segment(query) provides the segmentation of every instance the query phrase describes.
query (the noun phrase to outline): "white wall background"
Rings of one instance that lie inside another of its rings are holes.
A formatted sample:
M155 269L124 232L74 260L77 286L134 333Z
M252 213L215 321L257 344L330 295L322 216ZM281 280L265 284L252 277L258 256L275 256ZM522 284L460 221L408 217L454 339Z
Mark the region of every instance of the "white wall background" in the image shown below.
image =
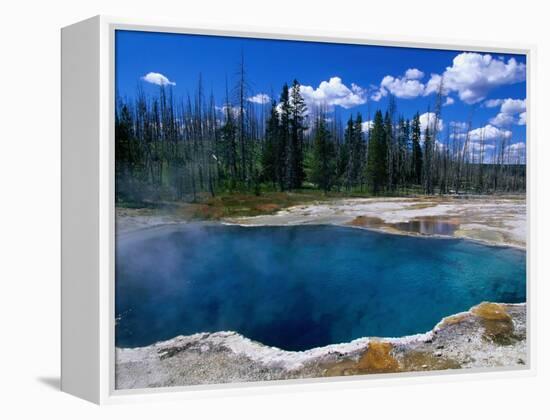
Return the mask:
M0 261L0 317L1 323L0 418L103 418L108 419L208 418L366 418L371 416L456 419L463 418L541 418L550 412L548 404L549 374L548 279L543 265L548 255L543 237L548 231L548 221L542 217L548 214L547 184L548 172L545 156L550 156L548 130L543 128L548 112L545 95L549 93L550 54L548 12L543 10L545 2L463 0L459 2L394 0L372 2L344 0L311 2L292 0L262 1L186 1L150 0L40 1L21 0L3 3L0 27L0 234L2 250ZM443 383L306 392L164 403L147 403L99 408L57 391L59 377L60 233L59 209L60 189L59 91L60 83L60 27L100 13L118 16L180 20L186 23L224 23L340 31L358 31L395 37L408 36L469 40L530 43L538 45L536 97L530 111L539 123L533 129L537 169L531 194L536 207L536 274L538 375L532 378L465 381Z

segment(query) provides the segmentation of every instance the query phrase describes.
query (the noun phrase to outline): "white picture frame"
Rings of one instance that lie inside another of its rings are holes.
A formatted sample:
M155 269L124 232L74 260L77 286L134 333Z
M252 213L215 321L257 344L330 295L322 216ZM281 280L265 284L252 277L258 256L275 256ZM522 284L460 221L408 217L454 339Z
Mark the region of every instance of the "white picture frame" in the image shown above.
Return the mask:
M61 386L63 391L98 404L132 401L138 399L159 399L173 398L300 391L312 388L321 389L391 385L401 382L410 383L535 375L534 335L535 282L532 276L533 210L531 192L533 183L535 143L532 137L532 113L528 113L527 130L528 155L527 220L527 271L528 361L523 369L482 370L476 369L440 372L404 373L347 377L291 380L254 383L161 388L138 390L115 390L114 383L114 171L114 31L118 29L160 32L214 35L407 47L512 53L526 54L527 60L527 109L533 97L535 47L528 45L502 45L416 38L394 39L358 33L315 32L302 30L282 31L275 28L193 25L151 20L140 21L102 16L98 16L61 29L62 60L62 261L62 367Z

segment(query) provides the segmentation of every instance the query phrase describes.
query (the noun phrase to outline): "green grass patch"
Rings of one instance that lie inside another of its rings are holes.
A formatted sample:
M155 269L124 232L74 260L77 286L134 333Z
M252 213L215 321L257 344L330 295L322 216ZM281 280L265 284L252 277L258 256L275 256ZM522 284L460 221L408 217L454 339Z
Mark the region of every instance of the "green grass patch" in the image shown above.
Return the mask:
M201 219L210 219L215 220L228 217L245 217L272 214L282 209L297 205L330 200L332 195L325 195L323 192L314 190L303 190L305 191L283 192L265 192L259 195L247 193L224 193L210 198L204 199L194 205L193 217Z

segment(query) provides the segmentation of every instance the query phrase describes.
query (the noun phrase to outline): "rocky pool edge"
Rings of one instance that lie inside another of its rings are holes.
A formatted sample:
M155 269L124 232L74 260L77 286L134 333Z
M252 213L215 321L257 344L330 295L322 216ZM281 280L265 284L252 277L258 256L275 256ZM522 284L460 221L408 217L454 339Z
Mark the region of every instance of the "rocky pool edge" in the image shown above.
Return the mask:
M503 367L525 367L528 363L527 338L527 303L512 304L483 302L467 311L445 317L428 332L401 337L364 337L346 343L334 344L302 351L287 351L254 341L234 331L223 331L180 336L144 347L115 349L115 365L116 389L132 389L173 386L229 383L369 374L443 370L452 369Z

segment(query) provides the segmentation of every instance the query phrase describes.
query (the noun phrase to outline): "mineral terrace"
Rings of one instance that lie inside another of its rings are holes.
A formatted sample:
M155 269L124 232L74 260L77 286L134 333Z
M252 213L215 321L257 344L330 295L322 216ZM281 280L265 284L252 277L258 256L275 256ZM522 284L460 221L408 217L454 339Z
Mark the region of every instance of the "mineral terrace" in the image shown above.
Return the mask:
M418 371L430 371L469 368L512 367L521 368L527 365L526 318L526 304L506 304L482 303L469 311L445 318L430 332L399 338L363 338L347 343L326 346L301 352L284 351L252 341L234 332L203 333L178 337L146 347L128 349L116 348L116 389L123 389L256 381Z
M397 234L439 236L446 236L469 239L492 245L503 245L526 248L526 224L527 220L526 203L523 197L496 198L492 197L468 198L428 197L426 198L365 198L336 200L287 208L274 214L251 217L235 218L226 221L246 226L271 225L327 224L346 225Z

